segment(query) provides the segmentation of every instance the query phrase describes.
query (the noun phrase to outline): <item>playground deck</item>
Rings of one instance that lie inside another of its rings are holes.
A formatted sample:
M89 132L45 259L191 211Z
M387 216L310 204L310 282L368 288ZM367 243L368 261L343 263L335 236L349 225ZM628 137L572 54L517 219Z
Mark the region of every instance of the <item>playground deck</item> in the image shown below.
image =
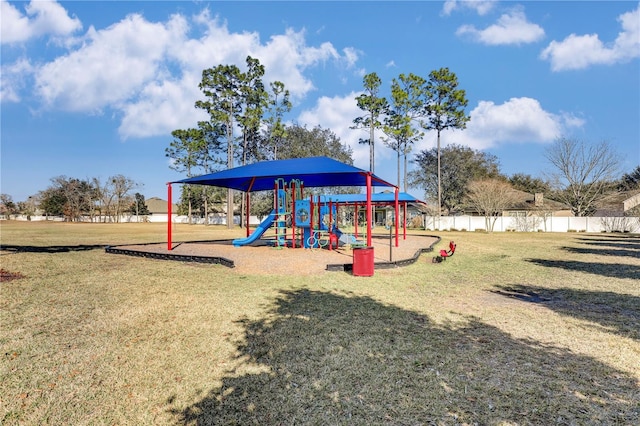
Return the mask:
M331 250L326 249L278 248L269 246L267 240L259 240L250 245L242 247L234 247L231 240L216 240L212 241L186 242L176 242L172 251L167 250L166 243L137 245L124 245L107 248L107 252L162 259L208 263L216 263L233 268L237 273L256 274L276 274L294 272L298 275L308 275L321 273L327 271L350 271L353 260L353 250L348 247ZM389 235L373 235L373 240L375 269L390 268L409 265L417 260L431 259L431 257L420 253L431 251L434 244L440 240L437 236L407 235L406 239L400 239L399 247L390 247Z

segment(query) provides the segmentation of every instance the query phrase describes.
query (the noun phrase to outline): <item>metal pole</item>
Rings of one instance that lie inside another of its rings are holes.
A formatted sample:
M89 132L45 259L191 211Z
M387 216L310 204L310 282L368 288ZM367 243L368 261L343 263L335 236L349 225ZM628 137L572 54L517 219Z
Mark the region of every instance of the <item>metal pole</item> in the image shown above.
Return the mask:
M393 226L393 225L390 220L389 223L389 261L392 262L392 250L393 244L392 242L393 238L392 234Z
M245 197L246 219L245 217L246 223L245 227L246 229L246 237L249 237L250 231L249 232L250 220L250 200L249 191L245 192Z
M171 219L172 213L172 188L171 183L167 183L168 191L168 208L167 206L168 213L168 221L167 219L168 227L168 245L167 247L168 251L172 251L172 217Z
M355 228L354 233L356 240L358 237L358 223L359 215L358 208L358 204L356 201L355 205L354 220L354 224Z
M295 180L291 180L289 187L291 192L291 203L290 212L292 231L292 248L296 248L296 213L295 209L296 197L296 184Z
M407 204L406 200L403 204L403 240L406 240L407 234Z
M279 218L278 213L278 188L279 188L277 179L274 182L274 200L273 204L274 208L274 222L275 242L276 246L279 246L278 229L278 222L277 222Z
M395 221L395 226L396 230L395 235L395 244L397 248L399 245L399 237L398 233L399 221L399 188L396 187L395 190L394 203Z
M372 179L370 171L366 176L366 204L367 226L367 246L370 247L372 246L372 226L371 222L372 218L371 212L372 204L371 200L372 196L371 197L372 191Z
M333 234L333 223L332 206L332 202L330 197L329 200L329 222L328 226L329 236L329 251L332 251L332 247L331 238Z

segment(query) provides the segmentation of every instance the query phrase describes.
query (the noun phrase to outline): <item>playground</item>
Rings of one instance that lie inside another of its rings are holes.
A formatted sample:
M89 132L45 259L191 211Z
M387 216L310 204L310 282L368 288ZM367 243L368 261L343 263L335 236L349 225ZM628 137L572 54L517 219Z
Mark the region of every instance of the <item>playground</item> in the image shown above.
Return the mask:
M5 385L0 400L0 423L17 425L68 424L318 424L639 424L640 288L639 235L607 234L438 232L436 237L417 230L406 231L399 220L402 196L393 193L393 226L372 226L370 216L362 229L333 227L335 215L340 217L340 202L333 213L333 198L322 215L323 202L309 198L309 230L286 218L296 204L275 202L270 225L249 229L148 223L104 224L3 222L2 227L0 302L4 315L0 379ZM366 279L346 273L326 272L328 264L350 264L361 240L372 249L376 275ZM105 247L135 252L139 257L105 254ZM232 267L199 263L204 259L232 260ZM365 217L376 201L367 184ZM432 264L433 256L447 257L455 250L455 257ZM325 231L318 218L328 216ZM163 242L163 231L174 233ZM398 269L406 259L418 259ZM175 257L179 262L155 260ZM433 252L415 256L429 247ZM336 241L329 251L332 233Z
M106 252L154 258L219 264L233 268L240 265L244 270L251 269L251 263L259 263L252 272L277 273L286 265L296 265L296 270L304 274L316 273L323 270L352 272L356 276L372 276L375 269L405 266L415 262L423 252L430 252L438 237L407 238L407 204L425 204L371 173L326 157L314 157L262 162L168 183L168 211L171 218L172 183L216 186L244 192L247 209L244 237L232 239L174 243L172 239L175 224L169 221L167 229L167 244L108 247ZM273 190L273 208L255 229L250 229L251 192ZM336 187L366 187L366 194L319 195L307 188ZM383 209L386 224L374 233L375 208ZM373 187L389 188L393 191L373 193ZM348 222L350 229L340 228Z
M280 249L269 247L232 247L231 240L242 236L242 230L183 225L175 227L175 251L206 235L218 235L228 241L224 248L241 256L258 249L279 259L291 254L299 257L278 261L277 273L248 273L236 257L236 268L190 262L174 262L104 253L104 245L161 244L165 224L90 224L10 221L2 223L2 267L13 279L0 282L0 302L3 326L0 417L3 425L86 424L252 424L271 425L305 419L306 424L342 424L347 417L354 424L639 424L640 344L640 236L619 234L437 232L441 239L433 251L445 250L452 239L459 246L454 257L436 265L430 252L408 267L377 270L371 279L327 272L302 275L306 263L331 252L325 249ZM248 259L252 269L272 260ZM425 232L412 231L406 241L426 236ZM383 246L376 253L376 261L387 252Z
M280 248L272 246L271 240L257 240L250 245L235 247L231 238L222 240L175 242L171 255L173 260L207 263L218 263L232 268L238 274L279 274L295 270L295 275L308 275L325 273L329 271L343 271L351 273L350 264L352 266L354 249L345 244L336 249L329 250L328 247L309 249ZM408 265L418 261L430 261L432 247L440 239L434 236L409 234L398 247L393 246L388 234L374 234L372 238L375 269L389 269ZM137 256L166 259L167 252L165 243L154 243L152 244L133 244L121 245L111 248L111 252Z

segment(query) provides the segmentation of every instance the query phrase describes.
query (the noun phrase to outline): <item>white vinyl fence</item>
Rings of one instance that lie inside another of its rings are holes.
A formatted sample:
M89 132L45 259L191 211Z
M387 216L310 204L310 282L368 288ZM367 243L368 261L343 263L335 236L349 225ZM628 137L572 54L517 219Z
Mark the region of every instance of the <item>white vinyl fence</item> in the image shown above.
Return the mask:
M501 216L496 218L491 218L489 222L493 222L493 232L618 232L640 232L640 217L547 217L531 216L523 217ZM424 219L426 224L425 228L434 230L485 231L491 227L491 223L487 224L485 217L477 216L446 216L440 217L426 216Z
M119 223L167 223L167 214L137 215L124 214L120 216ZM62 216L18 215L12 215L8 217L5 215L0 215L0 220L33 221L46 221L62 222L66 219ZM84 216L80 218L79 222L90 223L88 222L99 223L112 223L116 222L113 216ZM226 213L209 214L209 224L214 225L222 225L226 224ZM188 216L182 215L172 214L172 222L188 224L189 220ZM261 218L254 216L250 216L250 225L257 225L261 222ZM192 219L192 224L205 224L205 218L199 218L194 216ZM240 225L240 216L234 216L234 224Z
M493 227L493 232L628 232L632 233L640 232L640 217L543 217L533 216L521 217L501 216L496 218ZM428 230L451 231L487 231L487 224L485 218L481 216L444 216L440 217L428 216L423 216L424 228ZM120 218L120 223L134 223L138 222L167 223L167 214L155 214L146 216L124 215ZM64 221L62 217L55 217L16 215L11 215L11 220L30 221ZM209 224L226 225L226 214L212 214L209 218ZM181 224L186 224L190 222L187 216L174 214L171 218L172 223ZM254 216L250 216L250 225L260 224L261 218ZM193 224L204 224L204 218L193 218ZM104 218L94 217L92 222L103 222ZM235 215L234 224L239 225L240 217ZM86 217L82 220L89 223L92 218ZM0 216L0 220L7 220L5 216Z

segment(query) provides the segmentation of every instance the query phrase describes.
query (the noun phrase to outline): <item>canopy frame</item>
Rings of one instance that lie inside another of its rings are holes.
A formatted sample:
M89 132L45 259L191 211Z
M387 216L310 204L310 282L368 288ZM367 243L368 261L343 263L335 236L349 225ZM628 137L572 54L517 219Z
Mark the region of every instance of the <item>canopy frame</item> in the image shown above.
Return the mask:
M372 246L372 186L394 188L394 199L396 223L399 215L398 187L376 176L372 172L363 170L327 157L307 157L307 158L265 161L237 167L210 174L180 180L167 183L168 191L168 239L167 248L169 252L173 249L172 240L172 221L171 217L172 193L172 184L195 184L213 186L249 192L273 189L274 180L280 178L290 181L296 179L303 181L306 187L366 186L366 196L367 246ZM396 230L396 246L398 246L398 234Z

